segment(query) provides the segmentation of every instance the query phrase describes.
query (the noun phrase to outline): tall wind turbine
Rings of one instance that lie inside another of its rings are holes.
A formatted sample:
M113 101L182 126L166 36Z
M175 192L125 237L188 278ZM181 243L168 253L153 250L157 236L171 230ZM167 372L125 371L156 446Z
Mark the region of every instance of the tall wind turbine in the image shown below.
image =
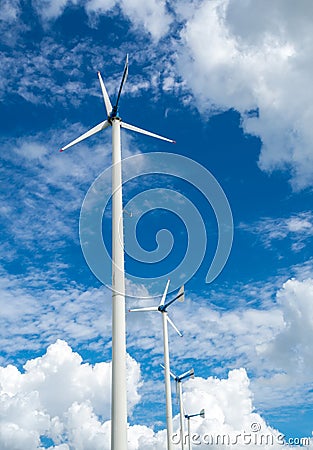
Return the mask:
M118 113L118 106L123 86L128 74L128 54L116 102L113 108L102 78L99 71L98 75L107 115L106 119L79 137L62 148L61 152L98 132L112 126L112 132L112 366L111 431L111 450L127 450L127 405L126 382L126 335L125 312L125 287L124 254L123 219L122 190L121 151L120 127L173 143L174 141L129 124L122 121Z
M180 438L181 446L182 450L184 450L184 415L185 417L184 411L182 395L182 381L190 377L194 379L194 370L193 368L188 371L178 376L177 376L171 372L170 373L171 377L172 376L176 383L176 396L177 394L179 400L180 418Z
M176 297L169 301L165 303L166 297L168 290L170 280L168 280L161 300L158 306L147 307L130 309L129 312L144 312L157 311L162 314L163 332L164 358L165 387L166 397L166 412L167 434L167 449L170 450L173 448L172 438L173 434L172 411L171 393L170 376L169 347L168 338L168 328L167 324L169 322L176 332L182 337L182 335L168 315L167 308L177 300L184 301L184 286L180 289Z

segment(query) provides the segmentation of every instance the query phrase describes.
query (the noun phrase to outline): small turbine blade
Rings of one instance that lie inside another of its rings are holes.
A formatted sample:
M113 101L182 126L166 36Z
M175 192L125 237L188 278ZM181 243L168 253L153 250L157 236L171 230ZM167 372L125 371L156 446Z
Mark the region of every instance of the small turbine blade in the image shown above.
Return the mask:
M170 375L173 379L176 379L176 375L174 374L172 373L174 372L169 371ZM161 364L160 365L165 371L165 366Z
M181 302L184 302L184 284L179 290L179 291L176 298L177 299Z
M182 301L184 300L184 286L182 286L179 291L178 295L171 300L167 303L165 304L164 308L166 309L177 300Z
M177 328L173 322L169 317L167 314L167 319L168 321L180 337L184 336L182 334Z
M100 71L98 71L98 77L99 79L102 92L105 106L107 114L107 116L109 116L112 110L112 105L110 100L101 75Z
M137 132L143 134L172 143L176 143L175 141L161 136L157 134L147 131L137 127L124 122L122 122L121 125L121 127L129 130Z
M166 297L168 290L170 282L170 280L168 280L164 291L162 297L161 301L159 305L159 306L163 306L165 302Z
M79 137L73 141L68 144L64 147L60 149L60 152L62 152L72 146L87 138L100 131L105 129L106 128L111 124L106 120L97 125Z
M164 309L165 310L177 300L183 301L181 300L180 300L183 296L184 298L184 292L180 293L182 294L176 295L177 296L173 298L173 299L166 303L165 302ZM181 291L182 287L180 290Z
M127 311L132 312L143 312L158 311L158 307L145 307L141 308L136 308L130 309Z
M194 370L193 368L189 370L178 377L181 381L182 380L189 377L194 378Z
M174 378L175 381L177 377L176 376L173 372L169 371L172 378ZM161 368L165 370L165 366L164 368L163 364L160 364L161 367L163 367Z

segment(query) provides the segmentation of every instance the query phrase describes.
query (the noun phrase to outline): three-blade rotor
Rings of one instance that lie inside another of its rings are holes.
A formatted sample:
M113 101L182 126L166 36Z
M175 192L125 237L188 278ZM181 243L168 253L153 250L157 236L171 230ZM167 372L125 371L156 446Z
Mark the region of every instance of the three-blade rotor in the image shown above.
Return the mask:
M179 383L180 382L181 382L185 379L191 377L189 378L194 378L194 370L193 368L189 370L178 376L171 372L170 373L170 374L175 381Z
M189 370L178 376L176 375L172 372L171 371L169 372L171 377L175 380L176 390L176 397L177 403L179 400L179 386L181 382L185 379L190 378L194 378L194 370L193 368ZM161 364L159 365L163 368L165 367Z
M160 302L158 306L145 307L139 308L135 308L129 309L129 312L153 312L158 311L162 313L166 313L166 319L170 325L171 325L178 335L182 337L183 336L174 323L169 317L167 312L167 308L177 300L183 298L184 292L184 287L181 288L177 296L169 302L165 303L166 298L169 286L170 280L168 280L164 291Z
M107 91L100 72L98 72L98 76L102 93L103 98L106 111L107 119L92 128L59 150L62 152L65 150L87 138L107 128L112 125L113 120L117 119L120 120L121 127L139 133L172 143L175 143L175 141L151 132L140 128L122 121L121 120L118 114L118 106L120 99L123 87L126 81L128 74L128 55L127 55L123 74L121 82L118 93L117 100L113 108Z

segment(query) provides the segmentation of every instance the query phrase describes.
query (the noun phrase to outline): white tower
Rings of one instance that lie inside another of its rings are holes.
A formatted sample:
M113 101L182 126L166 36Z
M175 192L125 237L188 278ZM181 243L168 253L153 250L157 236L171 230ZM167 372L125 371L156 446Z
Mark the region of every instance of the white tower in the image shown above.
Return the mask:
M112 106L100 73L98 73L107 115L107 119L94 127L61 149L61 152L94 134L111 126L112 130L112 357L111 422L111 450L127 450L127 400L126 377L126 334L125 311L125 283L124 260L123 216L122 193L121 147L120 134L120 127L144 134L173 143L174 141L123 122L118 113L118 105L122 89L128 75L128 57L126 57L125 67L115 106Z

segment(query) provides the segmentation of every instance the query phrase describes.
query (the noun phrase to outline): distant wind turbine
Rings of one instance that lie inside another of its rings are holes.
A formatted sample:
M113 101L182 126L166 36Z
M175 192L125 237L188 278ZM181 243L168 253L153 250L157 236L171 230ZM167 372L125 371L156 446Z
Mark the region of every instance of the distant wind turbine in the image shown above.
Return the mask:
M171 372L170 373L170 374L175 381L176 383L176 394L178 398L179 402L180 416L180 438L181 446L182 450L184 450L184 416L185 416L183 404L182 393L182 381L188 378L194 378L194 370L193 368L188 371L178 376L177 376Z
M125 282L124 259L123 215L122 198L121 144L120 135L120 127L170 142L175 143L174 141L121 121L118 111L118 106L123 86L128 74L128 56L127 54L122 80L120 85L116 102L113 108L100 73L98 75L102 92L107 115L106 119L85 133L62 148L61 152L102 130L112 126L112 380L111 423L111 450L127 450L127 405L126 382L126 337L125 314Z
M166 403L166 412L167 434L167 449L171 450L173 446L172 443L173 430L172 415L171 389L170 380L170 369L169 354L168 331L168 321L180 337L182 337L182 333L178 329L168 315L167 308L177 300L184 301L184 286L182 286L178 293L176 297L169 301L165 303L166 298L170 281L168 280L161 300L158 306L138 308L130 309L129 312L146 312L157 311L162 314L163 332L164 358L164 365L165 381Z
M188 427L188 450L192 450L191 445L191 433L190 422L190 418L194 417L199 416L202 418L205 418L205 411L203 408L200 412L200 413L188 415L189 414L185 414L185 418L187 419Z

